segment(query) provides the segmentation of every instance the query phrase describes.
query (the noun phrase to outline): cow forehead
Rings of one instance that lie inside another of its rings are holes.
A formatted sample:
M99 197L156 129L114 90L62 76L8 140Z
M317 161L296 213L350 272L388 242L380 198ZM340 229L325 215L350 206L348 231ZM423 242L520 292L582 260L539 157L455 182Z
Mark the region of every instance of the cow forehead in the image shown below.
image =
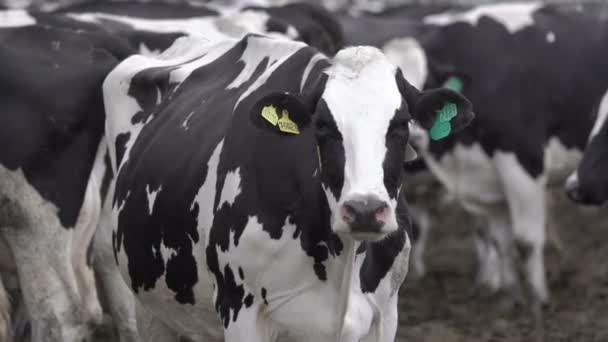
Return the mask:
M326 71L328 78L323 95L324 100L339 129L345 126L361 125L365 128L388 128L389 121L395 116L395 111L401 107L402 99L396 81L396 68L384 55L380 50L370 47L354 47L341 50L333 60L332 66Z

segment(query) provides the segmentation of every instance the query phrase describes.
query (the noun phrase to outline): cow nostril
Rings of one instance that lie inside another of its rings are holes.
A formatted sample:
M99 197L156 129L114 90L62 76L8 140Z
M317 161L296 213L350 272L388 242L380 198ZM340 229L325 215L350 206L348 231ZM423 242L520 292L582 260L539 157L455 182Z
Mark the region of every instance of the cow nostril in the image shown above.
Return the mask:
M580 193L577 188L571 188L566 190L568 196L571 200L575 202L579 202L580 200Z
M356 218L357 216L357 212L355 208L351 205L345 202L342 208L342 214L344 221L348 222L349 223L353 222Z

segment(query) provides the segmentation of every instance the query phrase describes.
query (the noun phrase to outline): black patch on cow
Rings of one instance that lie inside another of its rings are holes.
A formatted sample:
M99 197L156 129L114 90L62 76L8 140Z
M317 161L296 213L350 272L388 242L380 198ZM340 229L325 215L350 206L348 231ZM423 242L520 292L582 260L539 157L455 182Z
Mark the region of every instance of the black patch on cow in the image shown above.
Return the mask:
M116 157L117 168L122 162L122 160L126 151L126 145L128 142L130 138L131 132L126 132L128 133L121 133L117 135L115 143Z
M93 264L95 255L94 250L94 244L95 238L93 237L89 242L87 246L86 257L86 263L90 268Z
M119 264L118 259L118 252L120 252L122 244L122 239L120 242L118 239L118 235L115 230L112 233L112 242L113 252L115 260L115 262L117 265Z
M287 33L287 32L289 28L289 24L279 19L270 17L267 22L266 25L266 31L269 32L275 32L283 34Z
M0 64L4 67L0 77L0 100L2 107L0 118L0 145L7 147L0 149L0 164L11 170L21 169L27 180L43 198L54 204L58 209L58 217L62 226L68 228L74 227L78 217L104 125L104 110L101 85L105 77L118 62L111 51L105 49L95 36L47 27L31 26L4 30L0 31Z
M176 4L166 3L154 3L107 1L96 1L94 2L84 2L63 7L54 11L60 13L102 13L139 18L152 19L184 19L196 17L214 16L220 13L210 8L201 5L193 6L183 3Z
M37 25L51 27L70 31L74 34L81 35L85 38L95 42L96 46L110 52L116 58L121 60L137 52L138 45L132 45L124 35L117 35L106 26L96 23L80 21L73 18L53 13L37 12L31 11L27 13L36 19Z
M345 156L344 147L342 141L342 136L338 129L329 109L326 102L322 99L318 104L315 119L315 131L321 157L322 169L322 182L329 188L336 199L340 199L341 193L344 183L344 176Z
M265 305L268 305L267 296L267 289L263 287L261 289L261 296Z
M251 294L249 294L245 297L244 302L245 305L248 309L252 305L254 300L254 296Z
M293 3L279 6L263 7L256 6L246 7L244 9L252 9L266 12L270 15L272 19L283 21L293 26L298 32L301 40L311 46L316 48L329 55L337 53L340 49L344 47L344 37L341 26L337 20L329 11L318 5L306 3Z
M404 195L402 193L398 199L397 216L399 227L397 231L391 234L381 241L373 242L366 241L362 242L357 251L358 254L365 250L365 257L360 270L360 284L361 288L364 293L374 293L380 282L390 271L396 258L403 249L407 238L407 231L411 225L407 211L407 206Z
M402 182L404 172L403 167L407 143L409 139L409 126L410 116L407 110L407 106L404 101L402 107L397 110L392 118L385 138L387 151L383 162L384 180L384 184L389 194L392 199L396 198L399 192Z
M104 154L104 171L100 188L100 192L101 202L104 203L109 190L109 187L114 176L113 174L110 157L108 149Z
M231 268L227 265L224 269L223 274L223 282L217 286L217 298L221 297L221 300L216 300L215 308L223 322L225 328L228 327L230 320L230 312L232 309L233 313L232 320L236 322L240 310L244 302L245 292L242 285L237 285Z

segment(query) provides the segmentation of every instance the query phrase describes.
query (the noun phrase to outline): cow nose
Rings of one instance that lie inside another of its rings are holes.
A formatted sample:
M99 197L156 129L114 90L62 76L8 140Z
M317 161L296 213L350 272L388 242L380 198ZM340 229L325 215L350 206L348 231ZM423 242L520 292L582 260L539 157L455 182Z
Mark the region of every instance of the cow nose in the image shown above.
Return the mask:
M342 215L345 222L349 224L352 232L356 232L375 233L379 232L388 220L389 208L388 203L374 197L369 196L345 201L342 206Z

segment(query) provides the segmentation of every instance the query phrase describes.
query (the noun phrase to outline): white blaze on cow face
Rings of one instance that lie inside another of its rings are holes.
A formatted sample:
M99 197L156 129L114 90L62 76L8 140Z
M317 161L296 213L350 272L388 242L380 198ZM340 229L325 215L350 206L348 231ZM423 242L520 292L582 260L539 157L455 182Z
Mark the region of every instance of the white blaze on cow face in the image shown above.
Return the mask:
M395 213L397 201L388 194L392 191L386 188L384 180L385 158L387 154L387 134L391 121L402 105L403 101L395 80L396 69L378 49L369 47L355 47L342 50L335 56L333 65L327 70L328 79L322 96L341 136L344 155L343 185L337 199L334 192L325 186L325 190L332 213L332 225L335 232L348 233L358 239L378 239L397 229L397 222ZM378 222L379 227L371 227Z

